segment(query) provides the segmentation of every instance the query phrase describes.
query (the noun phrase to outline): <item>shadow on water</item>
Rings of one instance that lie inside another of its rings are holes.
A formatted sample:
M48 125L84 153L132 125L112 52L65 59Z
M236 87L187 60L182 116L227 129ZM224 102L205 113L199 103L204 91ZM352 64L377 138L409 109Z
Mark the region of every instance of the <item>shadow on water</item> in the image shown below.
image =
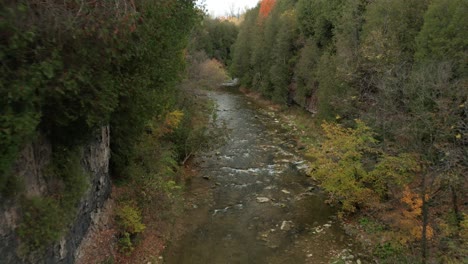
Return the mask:
M192 180L186 195L194 200L195 204L182 215L180 221L191 228L178 240L169 245L164 256L165 263L189 264L225 263L327 263L344 252L351 254L352 243L340 227L336 219L336 212L324 202L324 195L315 188L302 171L304 162L287 143L288 135L273 118L257 109L255 105L238 92L224 91L209 92L209 96L217 105L217 122L224 123L228 137L226 142L214 150L200 155L196 161L199 172ZM198 197L203 194L204 200Z

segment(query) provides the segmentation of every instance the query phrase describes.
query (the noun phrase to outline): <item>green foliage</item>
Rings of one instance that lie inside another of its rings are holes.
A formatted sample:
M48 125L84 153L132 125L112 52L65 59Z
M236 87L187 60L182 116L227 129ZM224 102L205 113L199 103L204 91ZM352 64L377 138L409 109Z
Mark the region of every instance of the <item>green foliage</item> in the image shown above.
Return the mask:
M463 221L461 222L460 237L466 242L468 239L468 216L467 214L463 214Z
M378 0L380 1L374 1L368 5L364 17L366 21L363 27L363 35L362 50L363 56L371 62L374 67L382 67L398 63L402 61L407 61L412 59L415 49L415 38L423 24L423 15L427 7L428 1L415 0L407 1L400 0L392 1ZM381 69L373 69L378 72Z
M373 146L376 142L370 129L359 121L356 129L348 129L337 125L326 123L322 124L327 140L317 149L311 149L310 156L316 159L311 175L321 181L323 188L332 194L333 199L342 202L342 210L350 212L354 212L358 204L362 205L371 201L375 196L373 190L365 185L364 179L367 175L363 162L365 152L373 152Z
M183 52L190 32L198 17L193 1L158 0L154 1L141 1L117 5L109 2L91 3L40 2L33 4L27 1L15 1L2 4L0 11L2 18L0 25L2 37L0 43L1 72L0 85L0 161L0 192L9 189L16 182L10 174L12 164L23 145L31 140L40 129L56 144L71 147L84 143L102 125L112 123L114 169L120 174L132 154L133 142L143 131L145 123L154 116L163 114L175 100L174 84L180 79L184 64Z
M298 60L295 71L296 83L295 99L300 105L307 106L306 102L308 98L315 97L317 92L318 87L318 83L316 75L315 70L320 59L320 52L318 48L315 44L311 39L307 39L307 40L304 46L300 51L299 59ZM314 109L315 111L318 109Z
M11 166L24 142L31 139L34 134L35 129L39 122L40 116L38 109L38 105L39 101L35 93L35 86L41 83L44 77L41 71L38 63L29 64L23 65L30 55L29 50L31 46L37 39L36 35L32 30L23 31L13 24L8 22L13 19L23 19L26 15L25 7L19 4L8 8L2 4L0 8L0 15L3 19L0 23L0 32L2 32L2 37L0 43L0 58L1 62L0 73L0 119L0 193L2 196L11 190L17 181L11 177Z
M162 117L176 105L177 92L174 85L180 80L180 73L184 66L183 49L187 43L189 34L193 24L197 21L197 14L194 10L193 1L179 1L175 2L168 0L171 4L152 3L146 2L141 8L142 15L146 21L137 31L139 39L138 44L128 48L129 53L125 62L125 70L117 78L124 86L120 91L120 99L119 104L112 116L111 120L112 138L111 142L112 154L112 168L114 173L121 177L131 177L125 171L136 155L135 151L136 143L144 131L146 125L155 117Z
M375 246L372 253L374 258L378 259L379 263L391 264L395 263L410 264L414 263L418 263L421 261L415 256L413 256L407 253L407 249L399 243L395 241L386 242L380 243Z
M272 50L273 62L270 71L270 81L273 87L273 91L270 98L277 102L286 103L288 98L289 88L293 75L293 71L296 61L296 48L294 44L298 34L295 11L291 9L283 12L280 18L281 23L276 38L275 44Z
M237 38L238 31L238 27L232 22L225 20L213 19L206 16L201 25L194 30L191 35L189 46L191 53L198 51L203 51L207 54L209 58L213 58L221 62L225 65L229 65L231 62L231 48Z
M193 124L193 120L191 114L185 114L181 124L169 137L175 145L175 150L177 154L177 159L179 162L183 162L197 151L204 148L208 145L208 137L206 136L207 130L206 126L200 126L202 124ZM195 127L193 125L199 126Z
M346 83L340 81L337 77L337 64L336 57L329 53L324 53L320 58L320 60L316 69L317 81L319 85L317 93L317 106L319 118L325 120L332 120L337 117L340 118L346 114L346 107L349 102L346 96L348 91Z
M60 198L60 203L62 208L67 214L65 221L69 221L73 218L76 207L82 196L88 188L89 184L89 175L84 172L81 166L81 148L76 148L72 150L61 147L54 148L52 162L45 172L47 174L47 178L53 181L59 181L54 190L52 195Z
M115 263L114 256L110 256L108 257L99 264L113 264Z
M121 235L123 236L119 238L118 243L120 252L121 252L128 255L134 250L134 246L131 239L130 234L127 232L125 232Z
M169 204L173 195L180 189L177 186L169 187L171 181L174 182L178 166L177 161L173 150L170 143L160 141L160 138L152 134L144 134L138 141L138 145L135 146L134 153L134 157L130 162L126 169L128 176L128 184L132 189L128 191L141 207L150 205L153 203L160 203L164 200Z
M120 234L120 237L118 241L119 249L122 253L129 254L134 250L135 238L139 233L143 232L146 227L142 222L141 212L134 204L130 203L123 203L117 208L116 213L116 219Z
M54 149L52 162L44 172L46 179L53 188L49 194L45 197L40 197L24 198L22 205L23 218L17 232L28 251L43 250L62 236L65 229L75 218L78 203L88 187L89 182L88 175L84 173L80 163L81 151L78 149L70 150L64 148Z
M22 222L18 228L18 234L25 243L26 249L27 251L36 250L41 250L47 248L52 243L57 241L62 234L63 228L66 228L66 223L63 219L62 216L63 211L61 210L59 202L55 199L46 197L44 198L37 197L28 199L23 202L22 207L24 213Z
M402 252L402 250L401 246L390 242L385 242L387 243L380 244L376 246L373 252L373 255L379 259L384 261L384 263L392 263L392 261L396 261L397 260L401 261L403 260L401 256ZM405 261L406 262L398 262L401 263L409 263Z
M381 155L379 163L376 164L374 168L368 175L366 180L372 182L373 189L379 196L383 197L386 193L388 189L388 185L390 184L399 186L403 186L409 183L411 179L413 179L415 173L419 171L419 165L417 157L413 154L403 153L396 156L391 156L387 154L383 154Z
M232 76L236 76L240 78L242 85L249 86L252 82L252 73L250 65L250 60L253 49L254 38L255 34L255 28L258 15L258 7L253 9L248 10L245 15L244 21L240 27L238 37L236 41L233 46L233 62L230 70Z
M466 77L467 69L467 56L468 42L466 35L468 24L468 19L466 15L468 11L468 2L464 0L456 0L450 1L439 0L432 1L424 17L424 24L417 38L417 50L416 57L418 61L448 61L454 64L458 75L462 75Z
M358 220L361 227L368 233L377 233L382 232L385 228L386 227L373 219L367 217L363 217Z
M297 4L298 18L301 30L306 37L313 37L313 39L319 47L326 47L331 44L337 19L339 18L341 9L344 1L340 0L316 0L312 1L308 0L299 0Z
M141 213L137 208L129 204L125 204L118 208L116 213L117 221L119 228L125 233L130 234L134 234L141 233L145 229L145 225L141 223L142 218Z
M247 11L245 19L239 30L239 36L234 45L234 52L231 70L232 75L240 78L241 84L248 87L261 92L265 96L279 102L284 103L288 102L289 96L289 86L293 77L293 73L297 58L298 45L296 41L299 33L296 16L294 8L295 1L286 0L277 2L268 17L259 17L259 11L258 7Z
M383 138L392 137L391 129L401 121L390 118L403 108L401 100L401 96L405 81L411 69L416 43L415 39L424 22L423 16L429 1L414 0L408 1L399 0L393 1L380 0L369 3L363 16L365 22L362 26L362 30L358 60L360 64L356 73L360 79L356 86L359 97L366 97L365 103L370 115L363 118L377 127ZM375 104L371 104L373 100Z

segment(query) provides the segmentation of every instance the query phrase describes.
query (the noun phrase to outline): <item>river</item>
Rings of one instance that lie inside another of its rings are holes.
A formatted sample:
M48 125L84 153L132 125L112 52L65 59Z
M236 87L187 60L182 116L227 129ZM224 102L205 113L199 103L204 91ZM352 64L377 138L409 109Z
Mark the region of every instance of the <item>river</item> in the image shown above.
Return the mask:
M186 201L189 205L178 220L187 226L187 232L168 245L164 255L164 263L174 264L243 263L259 264L264 263L331 263L339 259L343 263L361 263L352 240L344 233L336 216L336 211L324 202L326 197L304 173L305 162L295 148L294 142L275 116L275 113L259 107L242 94L236 91L221 90L207 93L216 104L216 123L225 127L227 137L224 142L211 151L199 154L194 163L198 171L188 184Z

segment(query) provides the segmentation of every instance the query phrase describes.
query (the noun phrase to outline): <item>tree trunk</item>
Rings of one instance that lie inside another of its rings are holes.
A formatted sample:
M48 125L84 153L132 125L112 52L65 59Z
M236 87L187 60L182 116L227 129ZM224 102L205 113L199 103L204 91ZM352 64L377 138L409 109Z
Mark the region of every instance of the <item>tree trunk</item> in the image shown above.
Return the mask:
M450 186L452 197L452 204L454 212L456 219L456 225L459 230L460 228L460 222L462 218L459 211L458 204L458 198L455 187L451 184Z

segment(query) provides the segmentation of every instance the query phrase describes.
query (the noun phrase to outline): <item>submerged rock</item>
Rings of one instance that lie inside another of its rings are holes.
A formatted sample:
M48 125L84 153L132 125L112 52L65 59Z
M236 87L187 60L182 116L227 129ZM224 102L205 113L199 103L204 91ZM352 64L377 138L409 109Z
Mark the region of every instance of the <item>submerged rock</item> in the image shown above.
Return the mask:
M281 225L280 229L284 231L288 231L292 229L293 225L293 222L291 221L283 221Z
M258 197L256 198L257 202L261 203L265 203L270 201L270 199L266 197Z

